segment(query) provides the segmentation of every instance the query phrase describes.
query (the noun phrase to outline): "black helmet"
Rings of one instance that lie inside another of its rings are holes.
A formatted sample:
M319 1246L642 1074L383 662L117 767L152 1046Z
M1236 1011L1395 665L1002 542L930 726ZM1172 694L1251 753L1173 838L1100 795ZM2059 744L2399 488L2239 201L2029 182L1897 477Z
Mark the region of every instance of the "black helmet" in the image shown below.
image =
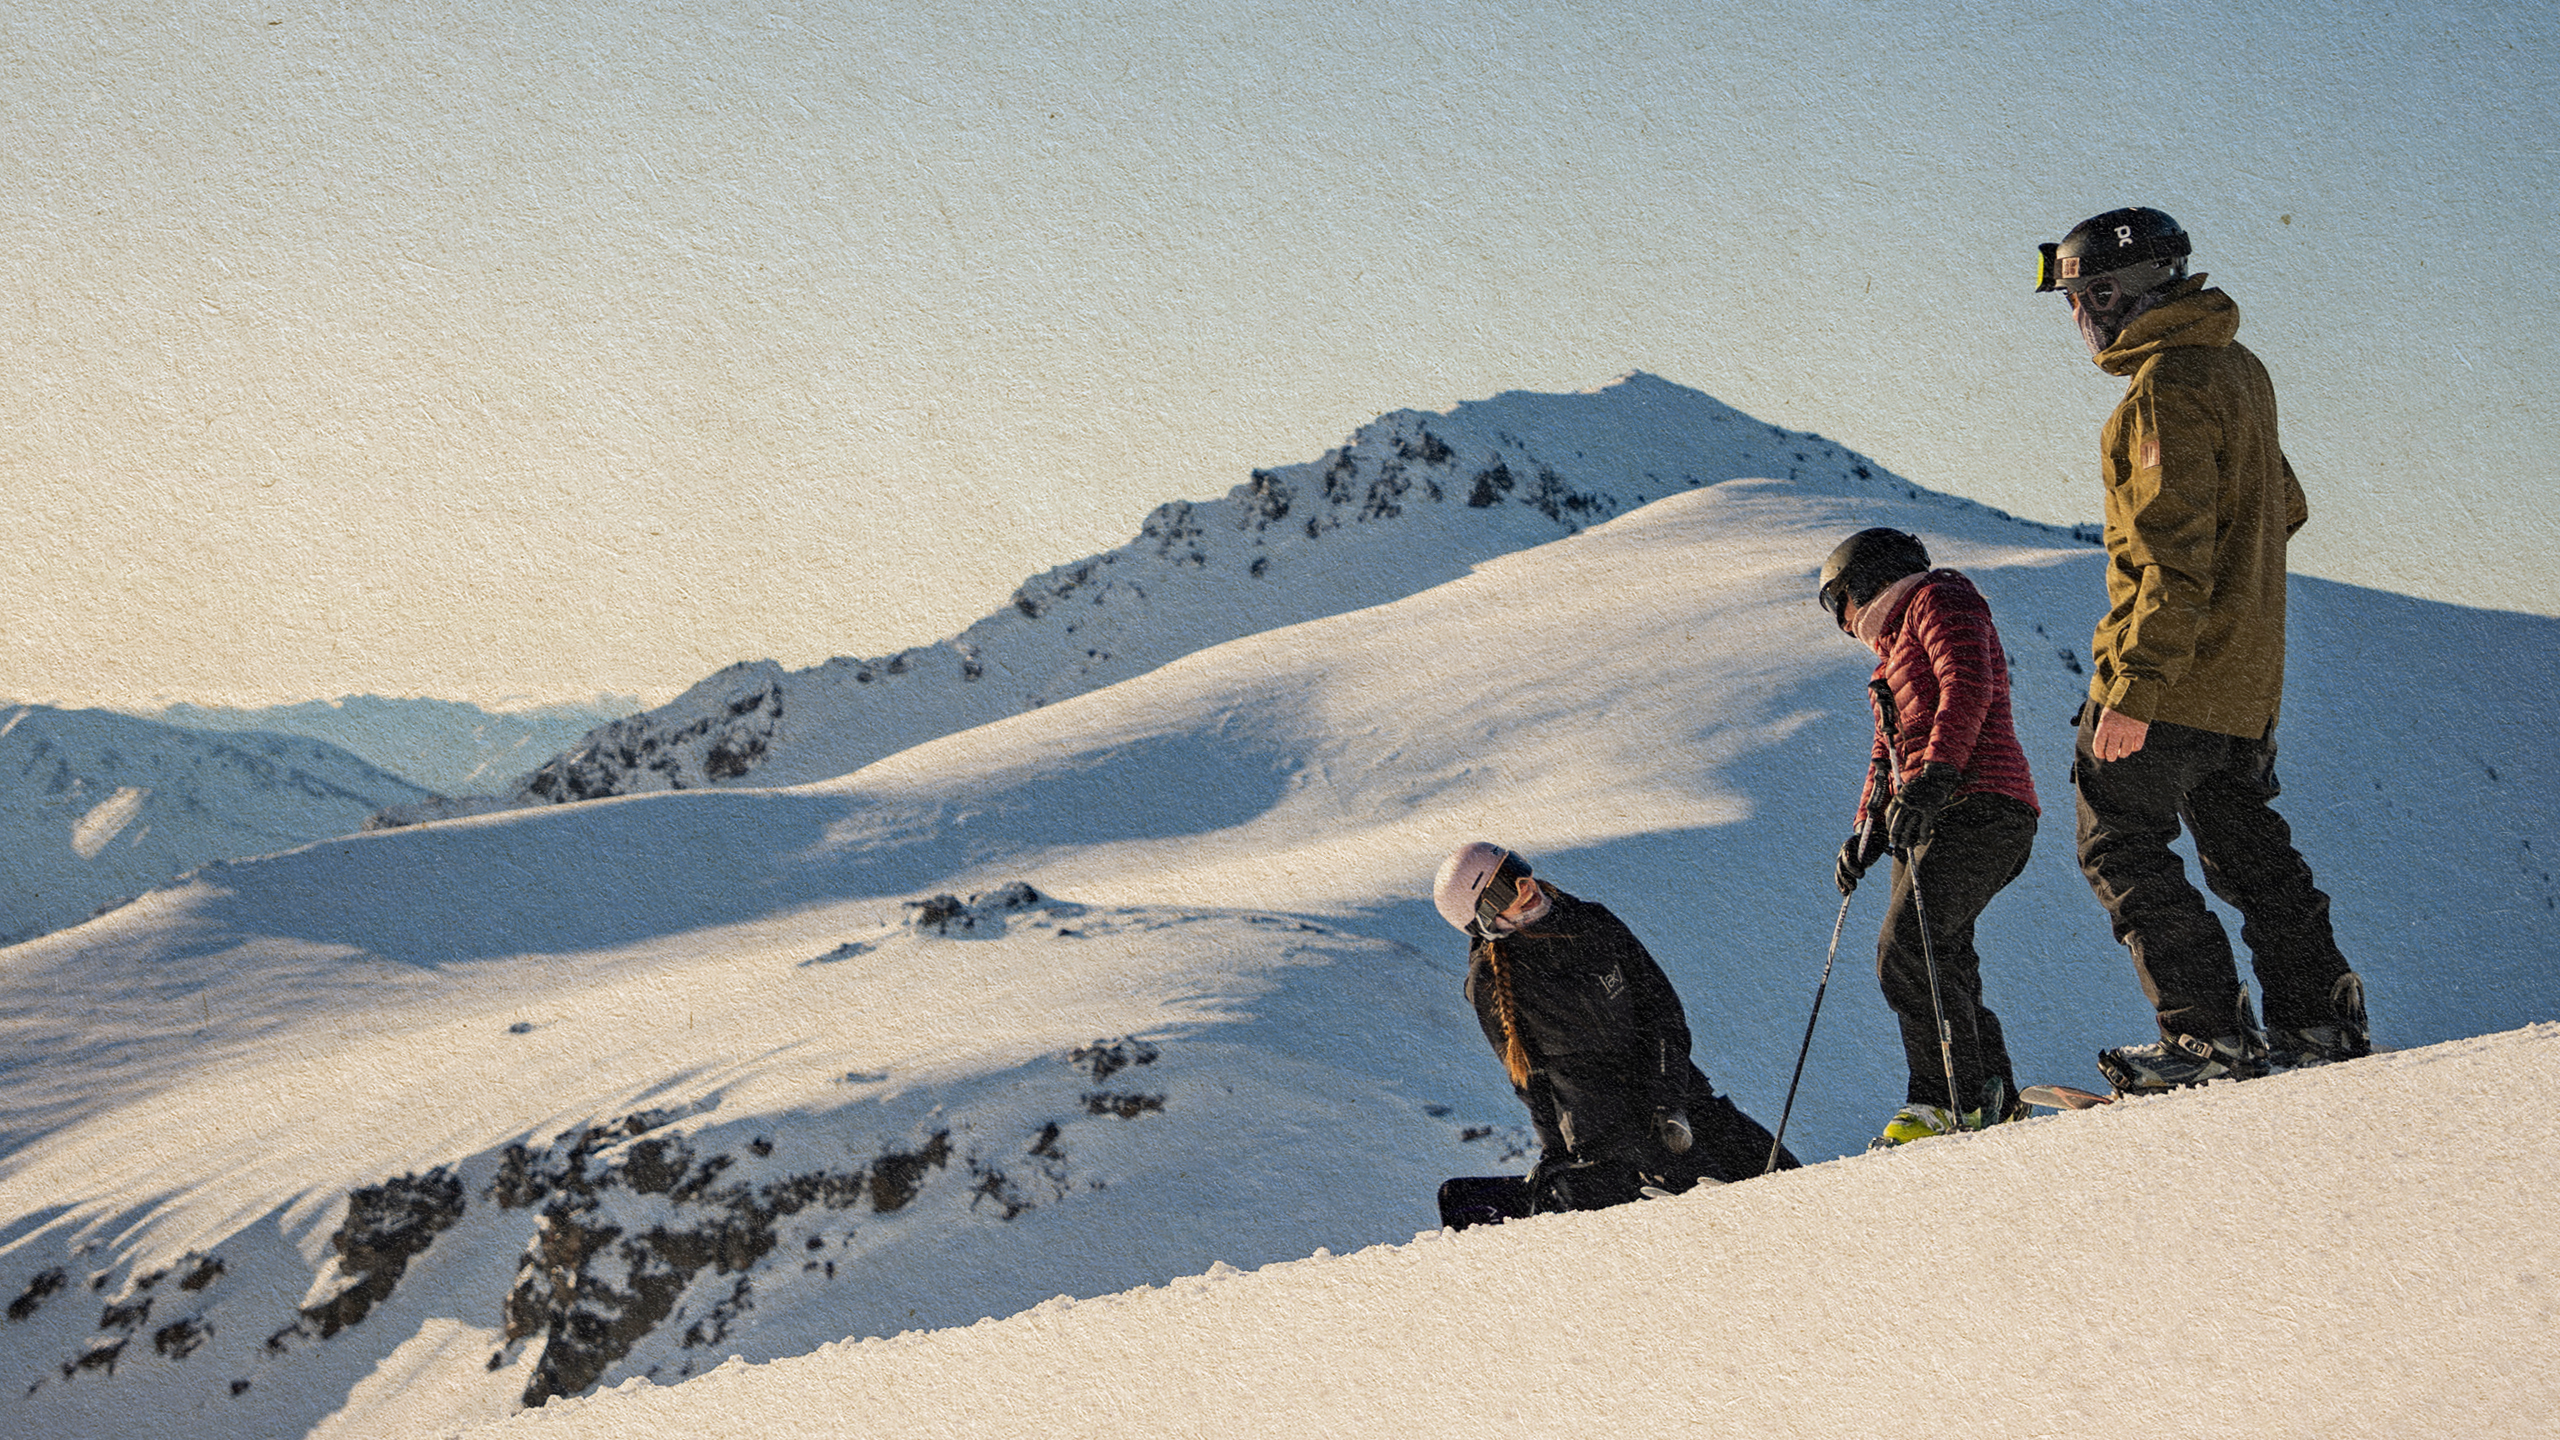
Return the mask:
M2077 296L2102 277L2112 277L2114 295L2138 295L2185 275L2185 261L2192 252L2191 239L2172 217L2155 209L2135 207L2109 211L2075 225L2062 242L2041 245L2037 292L2060 289ZM2101 311L2114 308L2113 296L2091 296Z
M1818 601L1844 629L1846 604L1852 600L1863 606L1896 580L1931 568L1924 544L1915 536L1892 528L1879 527L1863 530L1843 541L1827 558L1821 570Z

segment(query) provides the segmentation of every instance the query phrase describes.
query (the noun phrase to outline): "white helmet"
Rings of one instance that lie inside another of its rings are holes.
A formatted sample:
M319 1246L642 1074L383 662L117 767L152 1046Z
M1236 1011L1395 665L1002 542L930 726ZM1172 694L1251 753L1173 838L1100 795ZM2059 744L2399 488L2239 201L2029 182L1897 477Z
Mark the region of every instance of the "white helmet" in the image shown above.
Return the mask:
M1441 916L1454 927L1470 934L1491 933L1491 921L1517 899L1517 881L1532 874L1527 863L1505 848L1477 840L1459 847L1442 863L1434 883L1434 902Z

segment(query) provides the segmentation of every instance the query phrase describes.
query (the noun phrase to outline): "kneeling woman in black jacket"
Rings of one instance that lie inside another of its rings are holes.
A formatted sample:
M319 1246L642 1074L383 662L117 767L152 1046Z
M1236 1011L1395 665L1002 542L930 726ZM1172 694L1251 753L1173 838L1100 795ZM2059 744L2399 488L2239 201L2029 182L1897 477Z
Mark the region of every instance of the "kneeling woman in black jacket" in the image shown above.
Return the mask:
M1600 1208L1637 1199L1646 1187L1679 1193L1704 1180L1731 1181L1763 1174L1775 1143L1770 1132L1720 1095L1690 1058L1690 1035L1681 1003L1664 973L1629 929L1608 910L1532 877L1529 865L1503 847L1473 841L1444 861L1435 884L1435 902L1444 919L1470 936L1470 963L1464 991L1532 1118L1543 1155L1529 1177L1532 1213ZM1781 1150L1779 1168L1794 1168L1797 1159Z

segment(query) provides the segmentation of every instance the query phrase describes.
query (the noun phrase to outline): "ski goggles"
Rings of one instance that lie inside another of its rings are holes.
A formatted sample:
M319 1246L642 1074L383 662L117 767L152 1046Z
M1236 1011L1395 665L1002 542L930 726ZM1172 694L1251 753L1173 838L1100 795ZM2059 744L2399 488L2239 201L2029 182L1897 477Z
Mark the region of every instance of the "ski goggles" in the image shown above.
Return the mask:
M2063 291L2076 307L2082 305L2101 315L2112 313L2130 294L2141 293L2174 276L2171 260L2142 261L2101 272L2083 273L2084 256L2058 256L2059 242L2039 245L2037 292Z
M1847 627L1845 613L1849 597L1844 577L1820 588L1817 601L1833 618L1836 626L1846 631Z
M2038 245L2039 254L2036 291L2042 293L2064 288L2064 280L2078 280L2081 261L2077 256L2066 258L2059 256L2059 242L2048 242Z
M1497 923L1504 912L1510 909L1519 897L1519 881L1530 876L1529 867L1515 856L1507 854L1476 899L1476 917L1479 930L1487 936L1500 934Z

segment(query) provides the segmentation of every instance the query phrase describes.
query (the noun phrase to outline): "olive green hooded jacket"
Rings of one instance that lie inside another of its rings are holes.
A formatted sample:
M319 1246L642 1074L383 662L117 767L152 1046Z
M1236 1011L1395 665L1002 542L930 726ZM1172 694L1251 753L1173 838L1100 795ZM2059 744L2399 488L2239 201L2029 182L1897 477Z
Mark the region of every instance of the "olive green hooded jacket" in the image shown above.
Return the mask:
M2095 363L2130 383L2102 433L2109 612L2093 636L2092 701L2137 720L2161 721L2253 739L2267 735L2277 720L2284 683L2287 540L2307 519L2307 502L2278 441L2277 405L2266 369L2235 337L2240 319L2237 304L2199 275L2176 284L2168 298L2133 320Z

